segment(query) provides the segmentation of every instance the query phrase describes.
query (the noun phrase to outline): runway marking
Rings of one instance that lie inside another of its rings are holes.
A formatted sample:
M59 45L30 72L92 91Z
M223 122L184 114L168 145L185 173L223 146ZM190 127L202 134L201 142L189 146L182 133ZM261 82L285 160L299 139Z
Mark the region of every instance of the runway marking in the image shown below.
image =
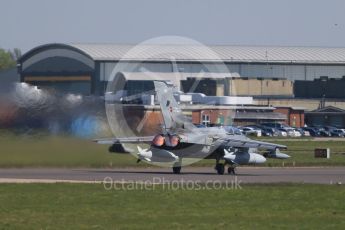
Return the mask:
M29 179L9 178L0 178L0 184L28 184L32 183L47 184L64 183L81 184L99 184L108 183L103 180L95 180L91 181L83 180L69 180L49 179ZM148 182L142 181L125 180L123 181L119 180L115 180L111 182L114 184L131 184L135 183L140 185L141 184L145 184ZM157 185L168 184L166 183L158 183L150 182L150 185Z
M64 183L70 183L87 184L100 184L103 182L101 181L96 181L76 180L67 180L49 179L27 179L9 178L0 178L0 184L13 183L23 184L28 183L40 183L45 184Z

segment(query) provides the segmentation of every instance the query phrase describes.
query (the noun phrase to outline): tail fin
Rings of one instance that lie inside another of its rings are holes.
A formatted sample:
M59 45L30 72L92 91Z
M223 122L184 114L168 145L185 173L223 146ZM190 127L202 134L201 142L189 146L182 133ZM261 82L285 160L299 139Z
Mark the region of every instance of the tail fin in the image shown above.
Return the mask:
M165 82L161 81L154 81L154 84L157 96L158 101L159 101L163 117L165 128L171 130L179 128L185 128L188 123L186 117L183 115L181 110L177 102L174 97L173 93L173 85L171 85Z

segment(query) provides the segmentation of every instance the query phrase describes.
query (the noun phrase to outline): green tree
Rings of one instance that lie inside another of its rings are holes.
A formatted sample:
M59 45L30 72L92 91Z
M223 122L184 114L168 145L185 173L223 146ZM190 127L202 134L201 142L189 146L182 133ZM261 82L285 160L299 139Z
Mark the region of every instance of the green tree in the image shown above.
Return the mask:
M10 68L16 66L16 61L12 52L11 51L7 51L3 49L0 48L0 70L2 70ZM15 52L17 52L16 50Z

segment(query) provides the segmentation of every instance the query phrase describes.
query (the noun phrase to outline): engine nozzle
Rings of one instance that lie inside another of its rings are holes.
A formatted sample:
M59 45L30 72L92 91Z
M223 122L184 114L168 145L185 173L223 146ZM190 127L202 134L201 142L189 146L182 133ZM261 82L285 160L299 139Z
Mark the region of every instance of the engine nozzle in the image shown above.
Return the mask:
M166 141L166 144L171 147L175 147L180 143L180 139L177 135L174 135L166 137L168 138L168 141Z
M152 144L155 146L160 147L164 145L165 141L165 139L163 135L159 134L157 135L153 138Z

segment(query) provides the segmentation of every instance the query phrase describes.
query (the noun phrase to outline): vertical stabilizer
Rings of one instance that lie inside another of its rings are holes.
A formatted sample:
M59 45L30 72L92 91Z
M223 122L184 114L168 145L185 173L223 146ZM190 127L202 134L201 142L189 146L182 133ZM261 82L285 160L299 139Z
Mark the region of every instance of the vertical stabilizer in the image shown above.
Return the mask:
M167 83L162 81L154 81L155 90L157 95L157 98L160 104L161 109L164 122L165 128L170 130L180 128L185 128L185 126L187 122L186 117L183 115L181 110L177 102L174 97L174 89L173 85Z

